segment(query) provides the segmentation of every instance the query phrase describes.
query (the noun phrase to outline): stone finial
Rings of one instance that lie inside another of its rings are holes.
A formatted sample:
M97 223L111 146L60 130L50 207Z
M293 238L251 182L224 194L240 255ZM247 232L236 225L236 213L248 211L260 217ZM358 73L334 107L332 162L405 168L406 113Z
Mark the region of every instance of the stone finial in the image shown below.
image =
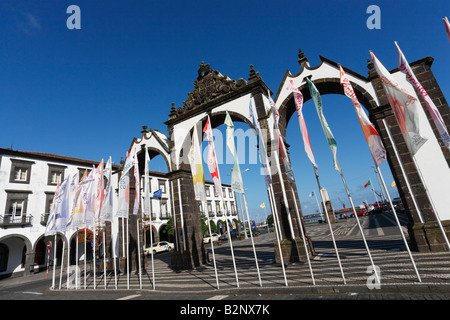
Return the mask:
M298 62L299 64L302 68L306 66L309 66L309 62L307 58L303 52L302 52L300 48L298 51L299 52L298 55L298 59L299 57Z
M368 74L369 78L376 77L377 74L375 69L374 67L374 63L369 59L367 59L367 64Z
M142 126L143 130L141 131L142 135L144 135L150 131L147 130L147 126L143 125L145 126Z
M252 64L250 64L250 72L248 80L250 82L254 81L261 78L260 77L259 72L256 72L254 69Z
M169 118L175 115L176 113L175 103L170 104L172 105L170 111Z

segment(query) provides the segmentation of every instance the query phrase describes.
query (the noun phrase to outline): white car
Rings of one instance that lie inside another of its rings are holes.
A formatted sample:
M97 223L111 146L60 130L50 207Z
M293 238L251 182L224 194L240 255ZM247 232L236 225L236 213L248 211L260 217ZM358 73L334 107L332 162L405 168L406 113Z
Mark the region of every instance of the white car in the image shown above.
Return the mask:
M219 239L219 235L217 233L213 233L210 235L208 234L204 235L203 239L203 243L210 243L212 239L212 241L218 241Z
M148 255L151 254L168 251L170 251L174 249L174 244L166 241L162 241L160 242L154 243L152 247L151 248L149 247L144 249L144 254Z

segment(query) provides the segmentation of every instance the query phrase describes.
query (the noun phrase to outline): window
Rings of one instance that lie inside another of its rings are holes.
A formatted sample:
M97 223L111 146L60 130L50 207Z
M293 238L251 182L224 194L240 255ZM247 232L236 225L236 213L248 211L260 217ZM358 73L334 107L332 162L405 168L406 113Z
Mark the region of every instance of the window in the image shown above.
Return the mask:
M207 201L207 211L208 213L212 213L212 202L211 201Z
M7 198L5 211L5 215L12 217L18 217L25 216L26 212L28 196L29 193L32 193L29 191L25 192L17 191L6 190L7 194Z
M167 199L163 199L165 200L161 200L161 212L160 217L162 218L166 218L170 217L168 215L168 204Z
M158 189L161 189L163 194L167 193L166 192L166 187L165 189L166 183L166 181L164 180L158 180Z
M53 205L53 201L54 195L56 193L50 192L45 192L46 196L46 200L45 211L46 214L50 213L52 205Z
M27 183L27 185L30 181L31 172L31 168L34 163L34 162L27 161L23 160L11 159L11 165L10 182L13 183Z
M210 190L209 186L206 186L205 188L206 196L209 197L210 195Z
M55 165L51 164L48 164L49 169L48 170L48 185L57 185L57 184L62 182L64 178L64 171L66 167L64 166Z

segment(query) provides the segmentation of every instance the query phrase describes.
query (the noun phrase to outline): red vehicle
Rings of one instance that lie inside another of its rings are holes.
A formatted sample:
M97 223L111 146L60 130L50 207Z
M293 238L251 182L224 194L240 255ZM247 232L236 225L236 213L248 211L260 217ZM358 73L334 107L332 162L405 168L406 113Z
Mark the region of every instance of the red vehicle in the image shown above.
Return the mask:
M367 212L363 210L358 211L356 212L358 216L363 216L367 215ZM353 213L349 216L351 217L355 217L355 214Z

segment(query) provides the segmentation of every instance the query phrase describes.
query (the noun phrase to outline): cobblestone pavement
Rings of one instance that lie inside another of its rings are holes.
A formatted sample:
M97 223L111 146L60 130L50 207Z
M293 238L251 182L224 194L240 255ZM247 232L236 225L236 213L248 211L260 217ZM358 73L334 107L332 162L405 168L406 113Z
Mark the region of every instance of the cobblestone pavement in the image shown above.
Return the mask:
M428 253L411 252L419 274L417 274L399 231L388 214L359 217L374 264L379 270L380 281L378 286L367 251L355 219L343 220L332 226L345 279L345 284L327 224L311 223L306 225L307 234L311 237L317 254L310 259L312 275L307 262L285 264L286 283L282 266L274 262L274 249L275 237L274 233L264 233L254 238L258 267L255 262L253 249L250 239L233 241L238 281L234 270L229 243L214 244L217 272L217 282L213 262L195 269L176 272L169 268L170 253L155 254L154 282L149 255L146 260L146 273L141 277L142 289L137 273L130 274L129 283L126 275L118 275L116 290L114 274L106 276L106 291L122 291L151 299L169 299L175 295L191 299L215 298L220 299L273 299L305 299L370 300L374 299L391 300L395 299L406 300L450 300L450 252ZM48 295L61 295L76 291L81 294L91 292L94 288L93 277L88 274L85 291L84 286L84 277L80 278L81 289L77 290L66 290L66 276L64 272L62 288L48 291ZM96 278L96 294L105 293L105 280L100 273ZM0 290L4 281L19 281L19 280L0 280ZM211 256L211 247L208 243L208 247Z

